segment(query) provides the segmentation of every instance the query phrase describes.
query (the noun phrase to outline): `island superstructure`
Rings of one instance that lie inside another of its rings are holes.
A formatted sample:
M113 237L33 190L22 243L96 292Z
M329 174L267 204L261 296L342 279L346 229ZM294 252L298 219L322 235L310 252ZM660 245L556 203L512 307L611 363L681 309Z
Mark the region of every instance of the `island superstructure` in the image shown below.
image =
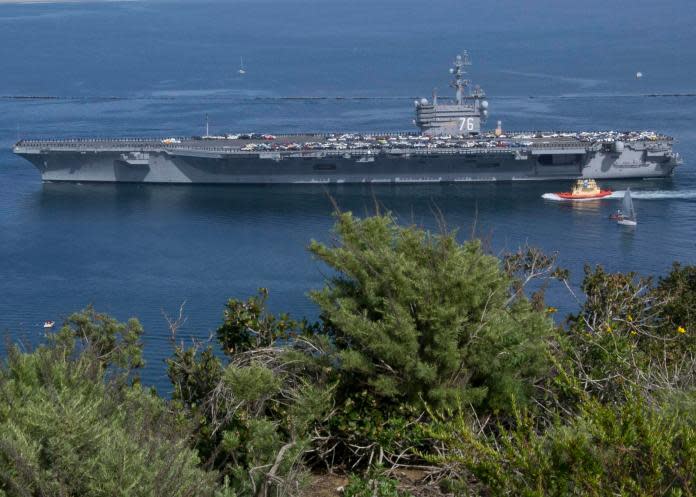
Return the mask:
M681 161L672 148L673 138L657 133L644 131L608 132L504 132L500 125L493 131L482 131L482 125L488 117L489 107L483 90L466 79L465 67L471 64L465 52L456 58L451 70L456 97L450 100L433 95L431 102L424 98L415 101L415 123L421 132L300 134L296 135L278 135L243 133L186 138L132 139L22 140L15 144L13 151L38 167L44 181L97 182L195 183L270 183L453 182L479 181L644 178L669 176Z

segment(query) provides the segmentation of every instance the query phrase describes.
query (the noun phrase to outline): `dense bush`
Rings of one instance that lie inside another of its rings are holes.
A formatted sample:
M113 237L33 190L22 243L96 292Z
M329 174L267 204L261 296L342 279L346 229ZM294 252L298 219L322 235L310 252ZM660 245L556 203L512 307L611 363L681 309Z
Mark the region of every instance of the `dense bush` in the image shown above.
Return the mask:
M696 387L696 336L693 319L696 306L696 270L692 267L683 268L677 264L670 274L655 286L650 279L642 278L632 273L607 273L601 267L585 269L585 278L582 285L586 298L578 314L569 317L570 324L565 343L565 356L576 377L586 391L606 400L614 400L623 396L627 387L637 388L644 394L674 389L691 389Z
M685 410L673 405L649 405L639 397L629 395L625 402L618 404L604 404L596 400L586 400L574 416L555 418L550 426L539 426L539 420L527 412L519 412L513 428L485 427L463 415L440 418L428 427L428 433L443 447L439 455L425 456L431 463L439 464L442 472L455 479L449 485L460 495L586 496L647 495L693 496L696 491L696 422L692 406Z
M250 298L246 301L231 299L227 302L224 312L223 323L217 331L217 337L224 353L229 356L265 347L271 347L277 345L279 341L287 341L290 337L298 332L298 328L306 324L293 321L286 313L277 317L265 311L268 295L267 289L261 288L258 295Z
M307 475L303 456L311 447L314 426L327 418L332 405L330 388L312 377L311 370L303 368L296 358L303 358L299 339L295 344L288 341L293 335L297 338L302 326L285 316L278 318L266 312L265 304L267 293L263 288L258 296L242 301L232 299L226 305L222 326L216 332L224 357L217 356L210 345L205 347L177 345L173 355L168 361L168 373L174 387L173 401L183 415L196 425L194 444L205 461L204 467L216 470L228 477L231 487L240 495L299 495Z
M142 364L138 339L142 328L133 320L124 325L89 309L71 317L66 325L43 346L31 353L24 353L13 347L0 373L0 491L10 496L43 495L89 495L100 496L131 495L210 496L223 494L216 474L201 470L196 452L190 449L188 427L177 422L161 399L137 385L132 387L123 383L133 367ZM109 379L106 372L117 368L121 375L118 382Z
M696 350L696 266L685 266L675 263L670 273L660 280L655 291L656 298L664 302L662 311L665 327L671 331L676 331L680 334L688 336L689 346Z
M343 491L343 497L413 497L410 493L400 490L398 480L389 477L383 474L378 470L372 470L362 477L355 474L350 475L348 483Z
M311 295L322 311L322 320L336 350L335 366L339 372L342 394L358 403L367 391L367 402L376 402L379 409L425 402L440 406L450 406L462 402L492 410L509 410L511 397L524 403L531 394L534 382L549 371L547 345L553 331L551 322L544 313L535 311L522 294L513 291L513 278L503 270L500 259L485 253L477 240L459 244L454 233L433 234L414 227L400 227L392 216L377 216L360 220L348 213L338 214L335 230L337 244L331 247L314 241L309 250L330 267L334 275L325 288Z
M432 424L424 425L425 436L430 437L436 450L421 455L438 466L441 476L454 482L454 488L463 495L695 495L696 417L695 347L693 313L696 303L696 268L675 265L669 275L661 279L657 285L632 273L607 273L600 267L586 269L582 287L585 299L578 313L569 317L569 328L559 337L562 345L555 382L555 403L551 409L542 412L519 408L513 423L484 422L472 411L434 415Z
M358 219L346 213L337 215L334 245L313 242L309 250L330 269L325 287L310 294L321 310L319 322L310 323L267 312L267 290L246 300L231 299L226 304L216 343L176 343L167 364L172 387L171 400L140 387L138 372L143 365L142 328L135 319L123 324L90 308L69 318L61 329L30 354L13 347L0 371L0 495L198 495L252 497L298 496L309 492L310 470L356 470L343 492L347 496L405 497L409 495L390 469L414 465L428 481L427 495L438 495L438 488L461 495L695 495L696 486L696 267L677 265L656 283L632 273L608 273L600 267L586 267L581 304L562 327L552 324L543 298L544 280L568 278L551 257L531 248L498 258L486 253L479 241L458 242L455 233L432 234L416 227L400 227L391 215ZM174 338L181 321L170 322ZM538 291L528 296L528 283Z

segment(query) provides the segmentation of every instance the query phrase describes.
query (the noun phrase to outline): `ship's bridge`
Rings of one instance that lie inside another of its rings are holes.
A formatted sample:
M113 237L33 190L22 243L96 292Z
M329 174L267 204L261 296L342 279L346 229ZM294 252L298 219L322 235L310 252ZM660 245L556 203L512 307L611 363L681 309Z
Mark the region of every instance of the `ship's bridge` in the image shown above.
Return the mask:
M466 51L461 55L457 56L450 71L454 78L451 85L456 91L455 99L439 103L437 95L434 91L431 103L425 98L415 101L416 113L415 123L425 135L478 135L481 131L481 123L485 121L488 114L488 105L483 90L477 86L470 90L470 81L466 79L464 67L472 64Z

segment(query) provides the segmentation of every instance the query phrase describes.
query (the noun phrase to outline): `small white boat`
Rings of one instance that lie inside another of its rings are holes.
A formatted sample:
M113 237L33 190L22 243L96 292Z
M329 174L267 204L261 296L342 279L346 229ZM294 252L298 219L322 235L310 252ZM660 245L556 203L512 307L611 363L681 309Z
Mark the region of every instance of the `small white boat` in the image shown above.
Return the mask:
M243 59L244 58L240 57L240 67L238 71L239 74L242 75L246 74L246 70L244 68Z
M55 323L54 321L45 321L43 325L43 328L46 329L50 329L54 327Z
M616 217L617 223L621 225L630 226L636 226L637 224L636 213L633 204L630 192L630 188L627 189L622 200L622 208L620 212Z

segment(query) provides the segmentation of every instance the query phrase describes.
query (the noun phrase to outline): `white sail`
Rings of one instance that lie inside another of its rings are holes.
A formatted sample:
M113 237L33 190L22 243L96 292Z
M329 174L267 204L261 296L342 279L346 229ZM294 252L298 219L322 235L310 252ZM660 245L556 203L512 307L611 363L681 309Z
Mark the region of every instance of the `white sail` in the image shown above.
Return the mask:
M630 187L626 191L622 201L622 213L625 218L631 220L636 220L635 210L633 205L632 198L630 192Z
M637 222L636 219L636 215L631 196L630 191L630 187L626 191L622 200L621 216L617 222L623 225L636 226Z
M245 74L246 72L244 68L243 59L244 58L240 57L240 65L239 74Z

